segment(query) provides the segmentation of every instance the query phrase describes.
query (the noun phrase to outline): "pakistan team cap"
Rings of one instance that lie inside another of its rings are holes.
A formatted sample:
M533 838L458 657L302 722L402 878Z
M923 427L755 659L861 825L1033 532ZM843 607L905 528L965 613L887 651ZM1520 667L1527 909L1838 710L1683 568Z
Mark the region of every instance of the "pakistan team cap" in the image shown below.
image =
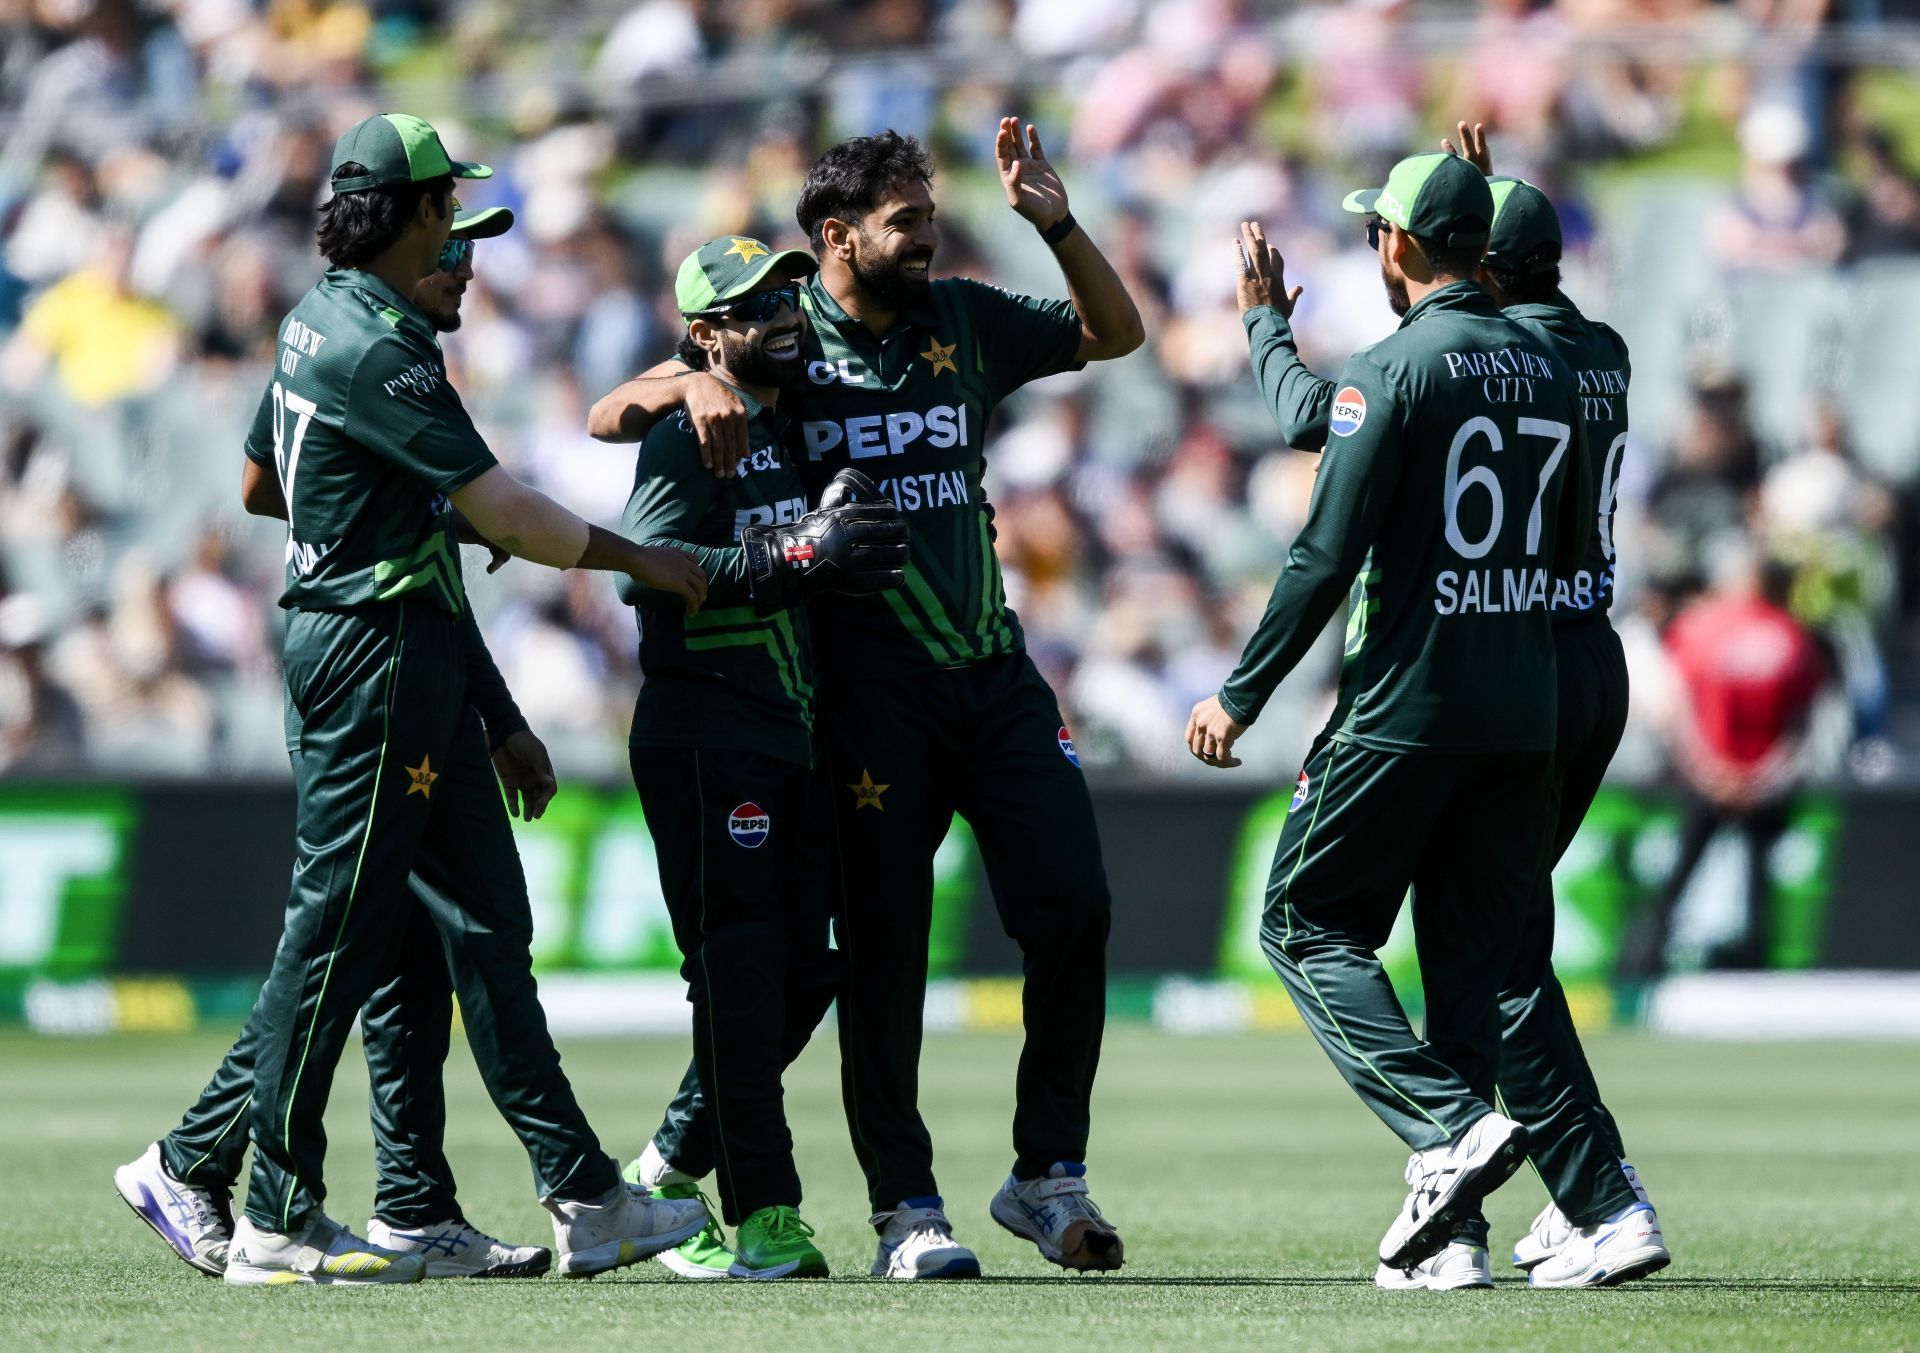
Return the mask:
M515 216L512 210L506 207L491 207L471 212L460 212L455 215L449 238L473 240L497 237L511 229L515 221Z
M773 269L785 267L787 277L809 276L819 268L814 256L802 250L773 251L760 240L745 237L725 236L707 242L683 261L676 277L675 292L678 309L686 317L697 314L752 291Z
M491 178L493 171L486 165L453 161L447 154L435 129L422 119L407 114L391 113L369 117L348 130L336 144L331 167L334 171L347 162L365 164L367 173L344 179L330 180L334 193L352 193L390 185L424 181L445 176L475 179Z
M1483 264L1504 273L1527 274L1548 272L1559 264L1562 253L1562 232L1556 209L1542 190L1523 180L1505 176L1488 179L1495 205L1495 215Z
M1352 191L1343 201L1345 211L1376 214L1421 239L1455 249L1485 243L1494 214L1492 194L1486 179L1470 162L1456 155L1434 152L1408 156L1393 167L1383 188Z

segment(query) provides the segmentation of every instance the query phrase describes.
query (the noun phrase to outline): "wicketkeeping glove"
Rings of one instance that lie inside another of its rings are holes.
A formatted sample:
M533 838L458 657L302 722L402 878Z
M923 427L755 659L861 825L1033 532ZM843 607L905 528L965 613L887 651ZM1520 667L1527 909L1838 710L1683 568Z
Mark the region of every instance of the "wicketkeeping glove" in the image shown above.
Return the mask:
M742 534L751 597L756 612L763 615L808 601L822 592L870 594L901 586L908 557L908 525L896 505L882 495L868 477L851 468L840 471L821 496L820 506L791 524L747 527Z

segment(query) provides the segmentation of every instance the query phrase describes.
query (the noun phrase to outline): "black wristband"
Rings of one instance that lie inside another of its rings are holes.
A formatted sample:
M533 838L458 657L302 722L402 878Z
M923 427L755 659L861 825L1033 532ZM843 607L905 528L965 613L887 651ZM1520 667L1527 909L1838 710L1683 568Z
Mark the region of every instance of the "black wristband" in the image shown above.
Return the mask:
M1051 226L1039 232L1041 239L1050 247L1056 247L1069 236L1078 225L1071 211Z

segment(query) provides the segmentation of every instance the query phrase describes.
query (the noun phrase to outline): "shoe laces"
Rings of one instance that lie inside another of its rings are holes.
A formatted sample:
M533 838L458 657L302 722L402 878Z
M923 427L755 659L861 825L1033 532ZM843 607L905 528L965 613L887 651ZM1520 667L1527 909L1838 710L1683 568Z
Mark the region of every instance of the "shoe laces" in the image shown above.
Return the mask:
M889 1224L904 1213L917 1213L908 1224L899 1243L903 1246L915 1240L943 1244L953 1242L951 1223L940 1210L932 1208L915 1208L875 1214L870 1219L870 1224L877 1227Z
M698 1184L676 1186L690 1191L679 1196L683 1198L697 1199L702 1205L707 1214L708 1222L707 1227L719 1243L725 1245L725 1233L720 1220L720 1214L713 1201ZM667 1196L663 1191L661 1196Z
M763 1232L769 1240L777 1242L792 1242L810 1239L815 1233L814 1228L801 1217L795 1208L778 1205L771 1209L771 1214L762 1226Z

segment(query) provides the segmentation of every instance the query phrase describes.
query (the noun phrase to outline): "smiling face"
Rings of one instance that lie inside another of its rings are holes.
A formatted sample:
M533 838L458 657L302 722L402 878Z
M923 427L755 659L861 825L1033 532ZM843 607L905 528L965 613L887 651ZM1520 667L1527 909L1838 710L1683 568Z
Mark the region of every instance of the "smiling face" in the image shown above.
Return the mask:
M752 318L739 314L702 316L691 321L689 332L695 342L707 352L710 364L747 386L776 390L800 382L804 372L800 346L807 320L797 305L797 292L786 297L769 317ZM799 287L799 281L776 272L761 280L748 297ZM737 312L746 297L736 297L728 305Z
M471 252L453 271L436 270L417 283L412 300L417 308L424 314L436 331L448 333L459 328L461 321L460 308L467 285L475 276Z
M930 294L930 265L939 243L939 232L934 220L936 208L928 185L915 180L890 186L873 209L864 216L850 237L853 253L847 264L859 286L872 298L893 310L926 301Z

